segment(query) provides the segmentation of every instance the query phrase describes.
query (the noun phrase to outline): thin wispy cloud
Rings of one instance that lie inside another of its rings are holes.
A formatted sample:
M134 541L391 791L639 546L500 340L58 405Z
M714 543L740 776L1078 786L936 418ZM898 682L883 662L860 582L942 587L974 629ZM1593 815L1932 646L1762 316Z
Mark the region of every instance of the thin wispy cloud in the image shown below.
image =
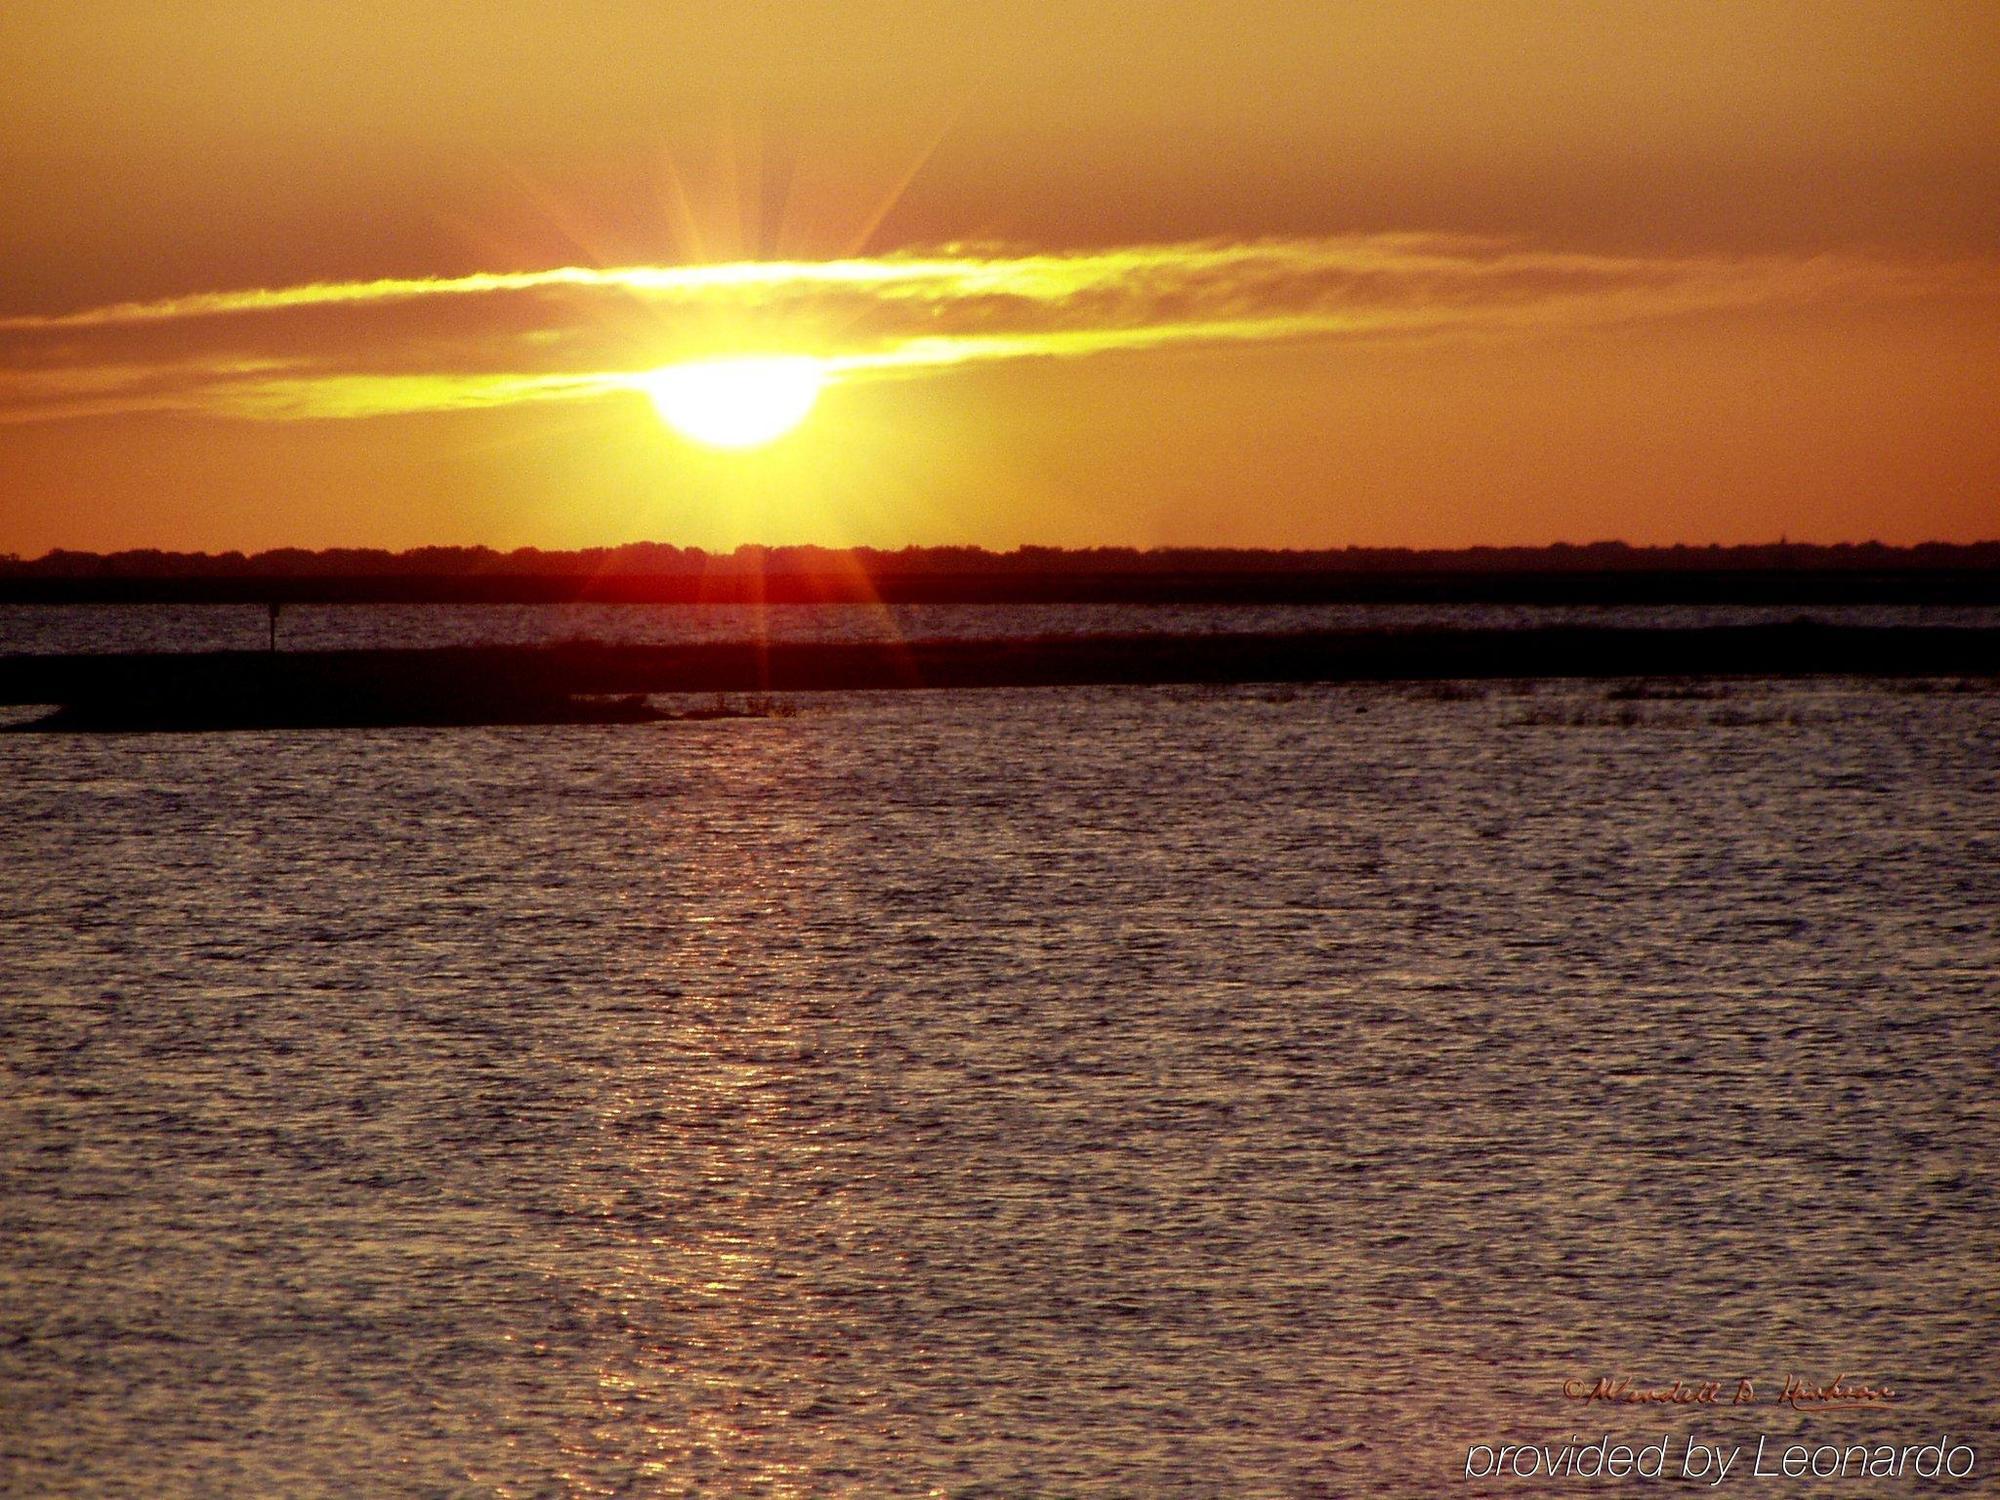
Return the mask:
M813 355L838 379L890 378L1000 361L1072 359L1189 346L1406 337L1508 336L1813 303L1862 306L1919 296L1995 296L2000 268L1986 262L1905 262L1863 255L1629 256L1560 252L1497 239L1418 234L1130 246L1060 254L971 246L868 258L543 270L226 291L0 319L0 420L20 422L136 410L175 410L277 420L376 416L606 397L632 391L646 372L689 359L770 352Z

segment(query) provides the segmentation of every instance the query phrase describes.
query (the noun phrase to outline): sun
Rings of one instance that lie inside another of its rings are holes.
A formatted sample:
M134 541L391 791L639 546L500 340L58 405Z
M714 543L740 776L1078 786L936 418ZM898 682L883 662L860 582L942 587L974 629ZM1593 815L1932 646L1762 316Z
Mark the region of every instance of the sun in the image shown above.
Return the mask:
M636 381L668 425L692 440L717 448L742 449L767 443L794 429L811 411L827 379L823 363L805 356L757 356L713 359L670 365L648 373Z

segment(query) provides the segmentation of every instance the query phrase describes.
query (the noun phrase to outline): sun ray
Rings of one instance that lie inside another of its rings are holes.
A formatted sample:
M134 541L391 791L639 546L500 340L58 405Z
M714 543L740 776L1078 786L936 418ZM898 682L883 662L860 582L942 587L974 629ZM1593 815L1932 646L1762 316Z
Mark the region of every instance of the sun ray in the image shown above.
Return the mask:
M970 97L947 115L925 146L914 154L907 168L896 182L887 190L851 239L845 251L847 259L861 256L879 228L902 199L919 175L935 156L958 123L970 102Z

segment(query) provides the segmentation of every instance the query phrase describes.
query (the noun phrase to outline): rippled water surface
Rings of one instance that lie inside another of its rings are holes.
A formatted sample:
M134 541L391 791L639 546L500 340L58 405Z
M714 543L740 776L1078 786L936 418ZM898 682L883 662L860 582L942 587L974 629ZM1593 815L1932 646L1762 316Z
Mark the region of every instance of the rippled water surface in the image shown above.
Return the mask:
M1830 682L1717 686L1659 700L1587 683L1535 689L1077 690L814 696L790 719L612 727L0 739L0 1492L28 1495L1431 1495L1619 1492L1621 1485L1467 1482L1467 1446L1612 1433L1975 1443L1981 1488L2000 1459L1994 1354L2000 1321L2000 695ZM1565 1377L1756 1378L1761 1397L1789 1372L1889 1381L1899 1404L1846 1415L1614 1410L1562 1401ZM1746 1479L1752 1493L1914 1494L1908 1481L1802 1487Z

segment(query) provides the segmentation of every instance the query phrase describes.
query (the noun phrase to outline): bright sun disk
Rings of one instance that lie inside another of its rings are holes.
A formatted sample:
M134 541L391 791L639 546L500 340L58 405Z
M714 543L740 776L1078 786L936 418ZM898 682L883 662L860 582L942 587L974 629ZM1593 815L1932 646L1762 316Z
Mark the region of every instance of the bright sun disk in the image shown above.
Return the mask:
M805 356L761 356L705 360L667 366L649 373L637 382L666 423L688 438L714 447L734 449L753 447L773 440L797 426L810 413L827 379L822 362Z

